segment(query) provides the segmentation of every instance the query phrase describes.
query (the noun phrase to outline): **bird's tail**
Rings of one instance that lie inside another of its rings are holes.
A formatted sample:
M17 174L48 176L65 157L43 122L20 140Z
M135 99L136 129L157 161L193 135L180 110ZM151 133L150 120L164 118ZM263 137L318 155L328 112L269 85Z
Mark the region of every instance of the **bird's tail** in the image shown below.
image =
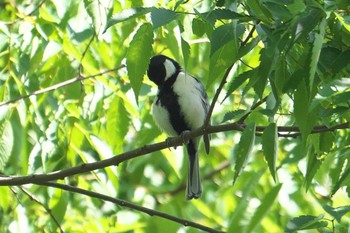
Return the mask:
M200 176L199 165L198 157L197 148L192 140L191 139L187 146L188 156L189 160L188 167L188 179L187 186L186 199L189 200L193 198L197 199L198 198L200 197L202 192Z

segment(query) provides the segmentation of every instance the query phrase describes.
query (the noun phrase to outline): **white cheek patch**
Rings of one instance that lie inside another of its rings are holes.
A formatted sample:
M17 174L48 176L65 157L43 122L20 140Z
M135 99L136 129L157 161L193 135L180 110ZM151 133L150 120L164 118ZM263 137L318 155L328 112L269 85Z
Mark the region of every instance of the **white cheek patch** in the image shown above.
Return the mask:
M164 62L165 72L166 70L166 75L165 80L166 80L176 73L176 68L172 62L169 60L167 58Z

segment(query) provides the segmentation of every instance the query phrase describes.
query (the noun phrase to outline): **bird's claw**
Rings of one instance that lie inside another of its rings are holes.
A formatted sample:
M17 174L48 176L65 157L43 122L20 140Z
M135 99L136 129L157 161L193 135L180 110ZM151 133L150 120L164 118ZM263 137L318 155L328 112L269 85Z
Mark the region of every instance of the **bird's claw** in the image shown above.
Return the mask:
M189 130L184 130L186 131L183 131L180 135L182 139L184 144L188 144L189 140L188 136L190 132Z
M169 151L172 143L171 142L173 138L174 137L168 137L165 141L167 146L169 149ZM175 149L176 149L176 146L172 147Z

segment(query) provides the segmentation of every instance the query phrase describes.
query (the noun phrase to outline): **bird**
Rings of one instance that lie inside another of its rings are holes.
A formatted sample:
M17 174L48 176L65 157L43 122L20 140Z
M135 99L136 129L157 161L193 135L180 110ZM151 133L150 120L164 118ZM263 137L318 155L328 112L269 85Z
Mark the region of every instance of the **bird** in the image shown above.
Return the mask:
M203 85L198 79L192 76L182 69L178 62L162 54L151 57L147 72L149 79L157 85L158 89L157 95L152 105L151 113L155 122L159 128L170 136L174 137L195 129L202 127L208 114L209 108L208 98ZM186 192L186 200L196 199L200 197L202 193L198 156L198 150L200 141L200 137L190 139L186 145L187 152L189 160L188 165L188 174ZM203 137L207 154L209 154L209 144L210 136L206 133Z

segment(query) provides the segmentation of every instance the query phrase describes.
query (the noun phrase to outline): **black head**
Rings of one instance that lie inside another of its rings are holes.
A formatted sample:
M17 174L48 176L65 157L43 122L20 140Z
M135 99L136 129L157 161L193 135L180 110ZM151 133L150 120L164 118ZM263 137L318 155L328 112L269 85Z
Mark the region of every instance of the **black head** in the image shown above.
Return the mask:
M179 64L174 60L166 56L162 55L157 55L153 57L152 56L148 69L147 74L150 80L154 82L157 86L162 86L166 80L179 72L181 68Z

